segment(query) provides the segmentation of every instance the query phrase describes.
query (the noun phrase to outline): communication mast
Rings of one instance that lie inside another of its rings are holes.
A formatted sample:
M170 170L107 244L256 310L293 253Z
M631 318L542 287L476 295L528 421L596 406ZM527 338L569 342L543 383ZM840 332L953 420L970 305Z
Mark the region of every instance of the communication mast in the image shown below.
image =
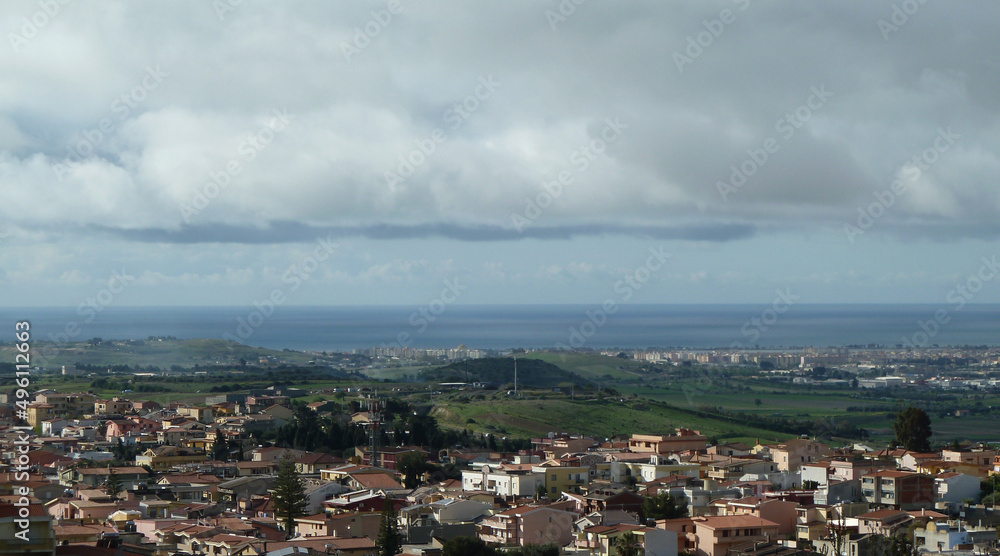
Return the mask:
M382 413L384 406L382 400L378 398L377 393L373 395L369 395L366 400L366 408L368 412L368 422L369 448L368 452L370 465L374 466L378 466L379 458L379 449L381 428L383 423L383 417Z

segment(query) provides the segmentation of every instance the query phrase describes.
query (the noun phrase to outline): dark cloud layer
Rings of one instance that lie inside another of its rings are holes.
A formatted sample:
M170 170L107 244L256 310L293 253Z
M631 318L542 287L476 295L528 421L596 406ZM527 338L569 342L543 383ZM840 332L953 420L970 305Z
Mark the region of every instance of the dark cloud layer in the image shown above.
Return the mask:
M414 239L437 238L477 242L528 240L568 240L581 237L621 235L664 240L670 239L694 241L726 241L749 238L755 234L755 226L743 224L668 226L581 225L553 227L530 227L521 231L497 226L463 226L444 224L411 225L407 226L384 224L352 227L336 226L312 226L291 222L273 222L264 227L211 224L184 226L177 230L147 228L127 230L92 225L92 230L137 242L190 244L205 243L234 243L257 244L309 242L321 238L360 237L370 239Z

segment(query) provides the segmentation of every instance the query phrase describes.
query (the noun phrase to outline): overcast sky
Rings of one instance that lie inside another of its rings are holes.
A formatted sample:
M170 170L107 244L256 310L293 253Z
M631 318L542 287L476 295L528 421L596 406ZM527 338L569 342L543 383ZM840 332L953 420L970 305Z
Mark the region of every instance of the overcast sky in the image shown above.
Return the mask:
M112 284L114 305L248 305L279 290L290 304L426 304L457 278L460 303L596 303L617 295L614 284L630 275L646 279L629 302L690 303L770 302L778 289L791 288L805 302L944 302L947 294L1000 252L1000 43L998 2L760 2L756 0L613 2L586 1L422 2L70 2L5 1L0 22L5 38L0 61L0 298L4 306L76 305ZM973 302L1000 302L1000 286L988 280ZM666 265L650 264L650 250L671 254Z

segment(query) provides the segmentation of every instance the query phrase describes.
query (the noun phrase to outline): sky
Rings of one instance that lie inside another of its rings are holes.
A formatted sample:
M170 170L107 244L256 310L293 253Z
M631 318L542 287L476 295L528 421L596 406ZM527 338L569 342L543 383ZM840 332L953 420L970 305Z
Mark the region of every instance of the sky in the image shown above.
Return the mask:
M1000 254L1000 36L995 31L998 2L840 1L836 2L674 1L334 2L219 0L199 2L71 2L5 1L0 28L0 302L5 306L75 306L92 297L107 305L248 305L275 295L293 305L425 304L443 295L453 303L598 303L610 297L633 303L763 303L785 290L810 303L942 303L958 288L970 285L969 302L1000 302L995 260Z

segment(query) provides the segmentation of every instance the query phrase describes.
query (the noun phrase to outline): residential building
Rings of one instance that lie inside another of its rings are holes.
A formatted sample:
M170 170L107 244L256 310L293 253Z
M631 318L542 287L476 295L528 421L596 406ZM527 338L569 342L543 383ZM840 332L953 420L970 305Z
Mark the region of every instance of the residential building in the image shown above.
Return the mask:
M330 515L325 513L315 514L296 519L296 532L304 537L325 536L340 538L352 538L367 537L375 541L377 537L381 522L381 512L353 512L334 515Z
M981 467L987 466L991 466L998 453L996 450L987 449L961 450L944 449L941 454L941 459L946 461L966 463Z
M43 392L36 395L35 400L37 402L48 404L53 406L53 415L60 416L77 417L85 414L91 412L94 407L94 402L98 399L95 395L87 393L67 393Z
M676 434L668 436L654 435L633 434L629 440L628 445L629 451L639 453L667 454L690 451L703 451L708 447L707 438L694 430L679 428Z
M771 458L777 465L780 472L795 472L804 464L818 461L832 454L833 450L827 445L813 440L798 438L770 447Z
M981 493L980 485L982 481L979 477L961 473L947 472L936 475L935 482L936 500L957 505L968 499L975 501L979 500Z
M926 526L914 529L913 533L915 546L919 549L938 553L962 550L967 550L976 545L996 544L998 536L995 526L969 526L959 521L937 522L931 521Z
M726 556L733 546L749 542L767 542L779 538L778 524L755 516L747 515L736 515L734 516L711 516L657 521L657 528L675 532L678 539L678 550L688 550L700 556Z
M884 509L862 514L857 516L858 524L858 532L862 534L866 534L870 533L882 535L889 535L893 534L898 530L907 526L912 521L912 517L905 511L894 509Z
M497 543L503 545L552 544L564 546L573 540L573 524L576 517L573 513L546 507L530 506L519 506L483 519L480 525L480 538L489 543Z
M160 423L143 417L134 416L127 419L111 419L106 422L106 428L105 439L111 443L116 438L138 436L153 435L162 428Z
M589 468L580 466L563 466L554 460L532 467L532 473L544 475L544 486L546 494L550 499L555 500L564 492L574 492L578 493L589 485Z
M511 470L495 469L489 465L485 465L479 470L462 470L463 491L486 491L504 497L534 496L540 487L545 487L545 479L543 475L532 473L530 469L522 470Z
M43 421L52 419L54 415L54 406L50 404L39 402L33 402L28 404L26 409L27 413L27 422L32 427L39 427Z
M932 476L903 471L881 471L861 477L862 496L870 504L904 510L926 508L933 508L935 500L935 482Z
M93 407L94 415L120 415L133 410L133 401L115 397L109 400L95 400Z
M753 516L776 523L778 527L778 533L783 536L793 533L796 529L798 503L774 498L766 498L758 496L754 496L726 502L723 514L727 516L746 515Z
M27 517L23 515L21 507L15 506L13 502L0 502L0 540L0 555L10 555L51 556L55 554L55 537L53 527L53 518L38 501L30 501L26 509ZM28 520L27 541L18 536L24 529L16 522Z

